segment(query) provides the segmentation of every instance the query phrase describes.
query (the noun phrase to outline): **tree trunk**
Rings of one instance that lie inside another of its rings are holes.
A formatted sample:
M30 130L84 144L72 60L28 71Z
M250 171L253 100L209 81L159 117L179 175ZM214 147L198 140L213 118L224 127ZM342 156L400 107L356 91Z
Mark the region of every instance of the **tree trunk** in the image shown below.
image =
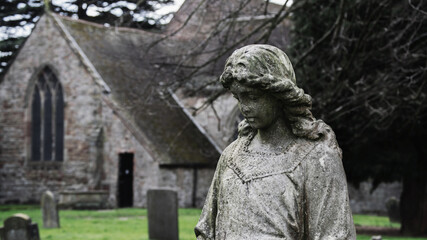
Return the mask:
M403 189L401 197L401 219L402 221L401 230L403 234L415 236L427 235L427 165L426 142L425 138L419 138L413 142L417 152L417 157L415 165L412 172L404 175L406 175L403 180Z

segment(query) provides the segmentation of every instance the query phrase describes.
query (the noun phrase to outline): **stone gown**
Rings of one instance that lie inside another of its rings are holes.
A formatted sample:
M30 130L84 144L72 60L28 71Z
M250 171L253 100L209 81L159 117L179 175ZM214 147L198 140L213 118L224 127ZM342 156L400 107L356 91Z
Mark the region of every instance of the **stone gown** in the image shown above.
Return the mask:
M341 151L337 145L333 131L329 127L327 134L321 140L313 141L300 138L296 138L291 142L283 153L257 152L248 150L248 146L251 140L246 136L241 136L226 148L221 156L199 221L195 229L197 239L211 239L224 240L251 239L326 240L335 239L340 240L356 238L352 216L349 204L346 179L341 160Z

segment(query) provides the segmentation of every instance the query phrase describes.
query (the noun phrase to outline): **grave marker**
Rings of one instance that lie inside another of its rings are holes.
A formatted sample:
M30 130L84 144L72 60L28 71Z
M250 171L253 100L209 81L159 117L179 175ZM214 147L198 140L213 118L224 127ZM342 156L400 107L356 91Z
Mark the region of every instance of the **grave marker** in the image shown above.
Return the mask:
M177 192L173 190L157 189L148 190L147 196L148 200L147 208L148 212L148 219L149 237L150 239L165 240L178 240L178 205Z
M38 227L37 223L32 223L30 217L24 214L19 213L14 215L10 217L5 220L3 228L1 228L0 233L1 240L40 240L39 234Z
M60 227L58 210L54 195L51 191L48 191L44 192L41 199L41 203L43 220L43 227L46 228L58 228Z

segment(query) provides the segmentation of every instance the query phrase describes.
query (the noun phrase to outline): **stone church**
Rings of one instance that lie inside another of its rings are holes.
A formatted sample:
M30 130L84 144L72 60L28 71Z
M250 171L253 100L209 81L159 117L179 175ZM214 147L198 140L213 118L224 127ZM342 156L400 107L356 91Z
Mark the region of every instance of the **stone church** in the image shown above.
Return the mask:
M218 108L224 124L217 130L218 120L210 109L194 117L187 108L203 101L201 97L186 98L182 91L173 91L163 86L175 81L174 68L166 65L170 62L176 62L198 43L198 39L215 25L212 21L221 10L223 14L234 7L214 5L208 7L214 11L198 11L188 23L186 18L200 1L185 1L165 30L154 32L105 26L64 17L48 12L43 15L22 47L0 83L0 204L11 203L37 203L42 193L47 190L54 192L64 206L85 207L107 207L146 206L146 190L153 188L177 189L179 202L182 207L201 206L210 184L219 155L235 134L238 115L236 104L228 95L219 99ZM218 77L222 70L224 59L222 63L206 70L201 78ZM187 62L192 63L201 60L188 58ZM201 29L200 18L206 19ZM240 21L247 23L251 18Z

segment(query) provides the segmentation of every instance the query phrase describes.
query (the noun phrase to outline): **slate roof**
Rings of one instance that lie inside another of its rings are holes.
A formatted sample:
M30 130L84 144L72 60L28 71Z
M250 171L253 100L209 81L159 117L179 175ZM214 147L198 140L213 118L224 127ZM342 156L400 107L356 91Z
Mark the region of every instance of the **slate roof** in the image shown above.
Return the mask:
M138 30L122 28L106 27L88 22L61 17L51 14L62 28L65 36L70 42L74 41L94 68L94 76L98 75L99 80L105 82L104 87L105 92L111 91L111 99L110 103L114 110L118 112L129 128L133 128L134 134L143 136L137 137L142 143L146 143L161 165L168 166L215 166L221 150L210 140L181 107L167 87L161 87L174 77L173 68L160 67L160 63L164 64L180 57L181 53L188 47L187 43L176 39L162 41L147 52L147 47L155 40L161 38L161 34Z

